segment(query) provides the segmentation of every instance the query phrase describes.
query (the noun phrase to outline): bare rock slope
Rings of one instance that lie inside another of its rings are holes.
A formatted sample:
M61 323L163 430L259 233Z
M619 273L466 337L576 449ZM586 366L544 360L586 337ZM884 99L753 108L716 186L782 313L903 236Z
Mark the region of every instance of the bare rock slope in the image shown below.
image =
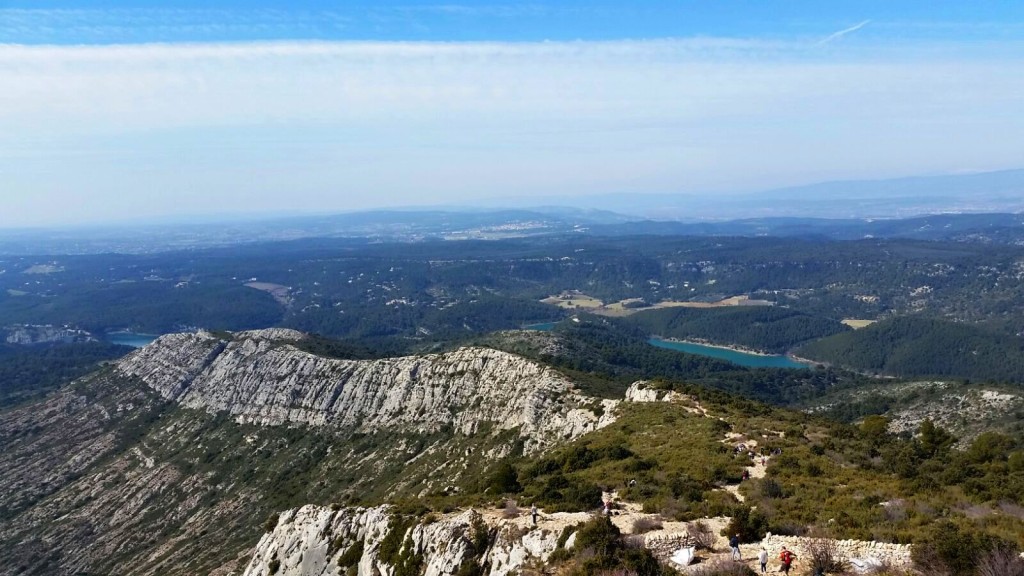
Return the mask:
M494 459L519 448L530 453L576 437L612 421L615 402L587 397L559 372L514 355L483 348L465 348L448 353L376 360L341 360L316 356L300 349L302 334L282 329L230 334L171 334L38 402L0 413L0 484L9 488L0 492L0 574L240 574L258 542L268 515L309 503L324 505L347 501L374 502L452 488L484 471Z
M164 397L186 407L231 413L240 421L265 425L299 423L314 426L349 426L365 431L400 428L431 433L448 426L465 435L473 434L485 423L491 423L499 430L518 429L528 452L539 450L554 441L572 439L610 422L610 416L600 417L595 413L608 414L615 403L583 396L568 379L552 369L506 352L468 346L450 353L369 360L344 360L321 357L302 351L290 343L302 339L301 333L279 329L240 333L228 342L208 332L168 335L119 362L116 369L125 376L138 377Z

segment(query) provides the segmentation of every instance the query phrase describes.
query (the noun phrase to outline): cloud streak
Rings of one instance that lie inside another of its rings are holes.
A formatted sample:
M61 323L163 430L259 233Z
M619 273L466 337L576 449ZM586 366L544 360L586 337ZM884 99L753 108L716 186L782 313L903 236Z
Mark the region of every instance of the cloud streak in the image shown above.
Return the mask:
M821 45L827 44L849 34L857 31L863 28L869 24L872 20L865 20L850 27L843 29L831 34L817 43Z

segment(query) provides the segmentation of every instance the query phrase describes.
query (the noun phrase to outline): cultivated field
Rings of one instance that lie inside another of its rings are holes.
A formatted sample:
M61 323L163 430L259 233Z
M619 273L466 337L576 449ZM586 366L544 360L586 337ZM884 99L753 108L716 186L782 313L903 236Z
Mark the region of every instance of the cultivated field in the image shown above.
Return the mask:
M861 319L847 318L840 321L844 324L854 329L858 329L866 327L876 322L875 320L865 319Z
M736 296L713 302L662 301L648 306L637 306L644 301L638 298L627 299L605 305L601 300L577 291L568 291L540 300L544 303L551 304L568 309L584 309L591 313L613 317L627 316L640 311L676 307L709 308L736 306L771 306L772 302L761 300L751 300L746 295Z

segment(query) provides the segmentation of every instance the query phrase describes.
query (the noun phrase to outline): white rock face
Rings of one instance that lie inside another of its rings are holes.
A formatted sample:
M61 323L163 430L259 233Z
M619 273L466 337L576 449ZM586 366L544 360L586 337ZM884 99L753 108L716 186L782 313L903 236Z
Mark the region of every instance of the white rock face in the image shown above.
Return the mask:
M115 368L126 376L137 377L165 397L188 407L212 411L227 411L242 421L268 425L295 423L317 426L350 426L370 431L387 428L432 432L448 426L468 436L476 432L487 422L496 430L518 429L529 454L554 443L572 439L613 422L616 401L600 401L580 394L568 379L548 367L508 353L485 348L467 347L449 353L371 360L343 360L320 357L297 349L292 343L304 336L292 330L273 329L238 333L228 342L208 332L168 335L120 360Z
M396 567L380 557L381 543L392 529L391 516L387 507L341 509L336 511L319 506L306 506L283 514L274 530L262 537L243 576L267 576L275 564L279 576L322 576L347 574L392 576ZM471 509L427 523L417 523L405 528L401 536L403 552L421 562L424 576L448 576L456 574L463 562L473 562L486 568L484 573L490 576L504 576L517 573L528 562L543 562L556 548L559 533L539 529L529 530L487 521L478 513ZM340 566L338 560L354 546L362 546L362 555L349 566ZM486 550L474 551L472 543L479 529L489 534Z
M625 394L625 401L630 402L642 403L657 402L661 401L666 402L675 402L683 399L683 395L677 392L673 391L660 390L652 387L648 381L637 381L630 385Z

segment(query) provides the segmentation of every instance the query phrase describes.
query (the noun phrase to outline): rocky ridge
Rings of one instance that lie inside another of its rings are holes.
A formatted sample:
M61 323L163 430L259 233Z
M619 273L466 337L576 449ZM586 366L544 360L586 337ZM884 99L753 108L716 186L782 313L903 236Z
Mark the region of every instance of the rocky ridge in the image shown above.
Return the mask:
M124 376L138 378L165 398L186 407L233 414L238 421L266 425L297 424L316 426L351 427L368 432L399 427L420 432L435 432L447 426L466 436L476 433L484 422L493 423L496 430L518 430L526 453L536 452L557 441L570 440L610 423L616 401L595 399L582 395L569 379L550 368L511 354L486 348L468 347L447 353L372 360L343 360L316 356L293 346L304 335L290 330L274 329L239 333L227 340L208 332L167 335L117 363L116 370Z
M838 391L816 400L804 408L809 412L821 412L846 404L855 405L869 400L883 401L889 405L889 410L883 414L889 420L888 431L895 434L916 432L923 421L929 420L954 434L959 440L957 447L966 448L979 435L987 431L996 431L1013 434L1024 413L1024 394L1012 386L944 380L922 380L882 384Z
M37 402L0 413L0 484L11 488L0 492L0 574L241 574L269 514L307 504L358 501L381 502L428 493L456 491L501 456L519 450L530 452L572 439L613 421L616 403L587 397L560 373L515 355L477 347L417 357L354 361L320 357L298 349L304 335L285 329L230 334L205 332L166 336Z

